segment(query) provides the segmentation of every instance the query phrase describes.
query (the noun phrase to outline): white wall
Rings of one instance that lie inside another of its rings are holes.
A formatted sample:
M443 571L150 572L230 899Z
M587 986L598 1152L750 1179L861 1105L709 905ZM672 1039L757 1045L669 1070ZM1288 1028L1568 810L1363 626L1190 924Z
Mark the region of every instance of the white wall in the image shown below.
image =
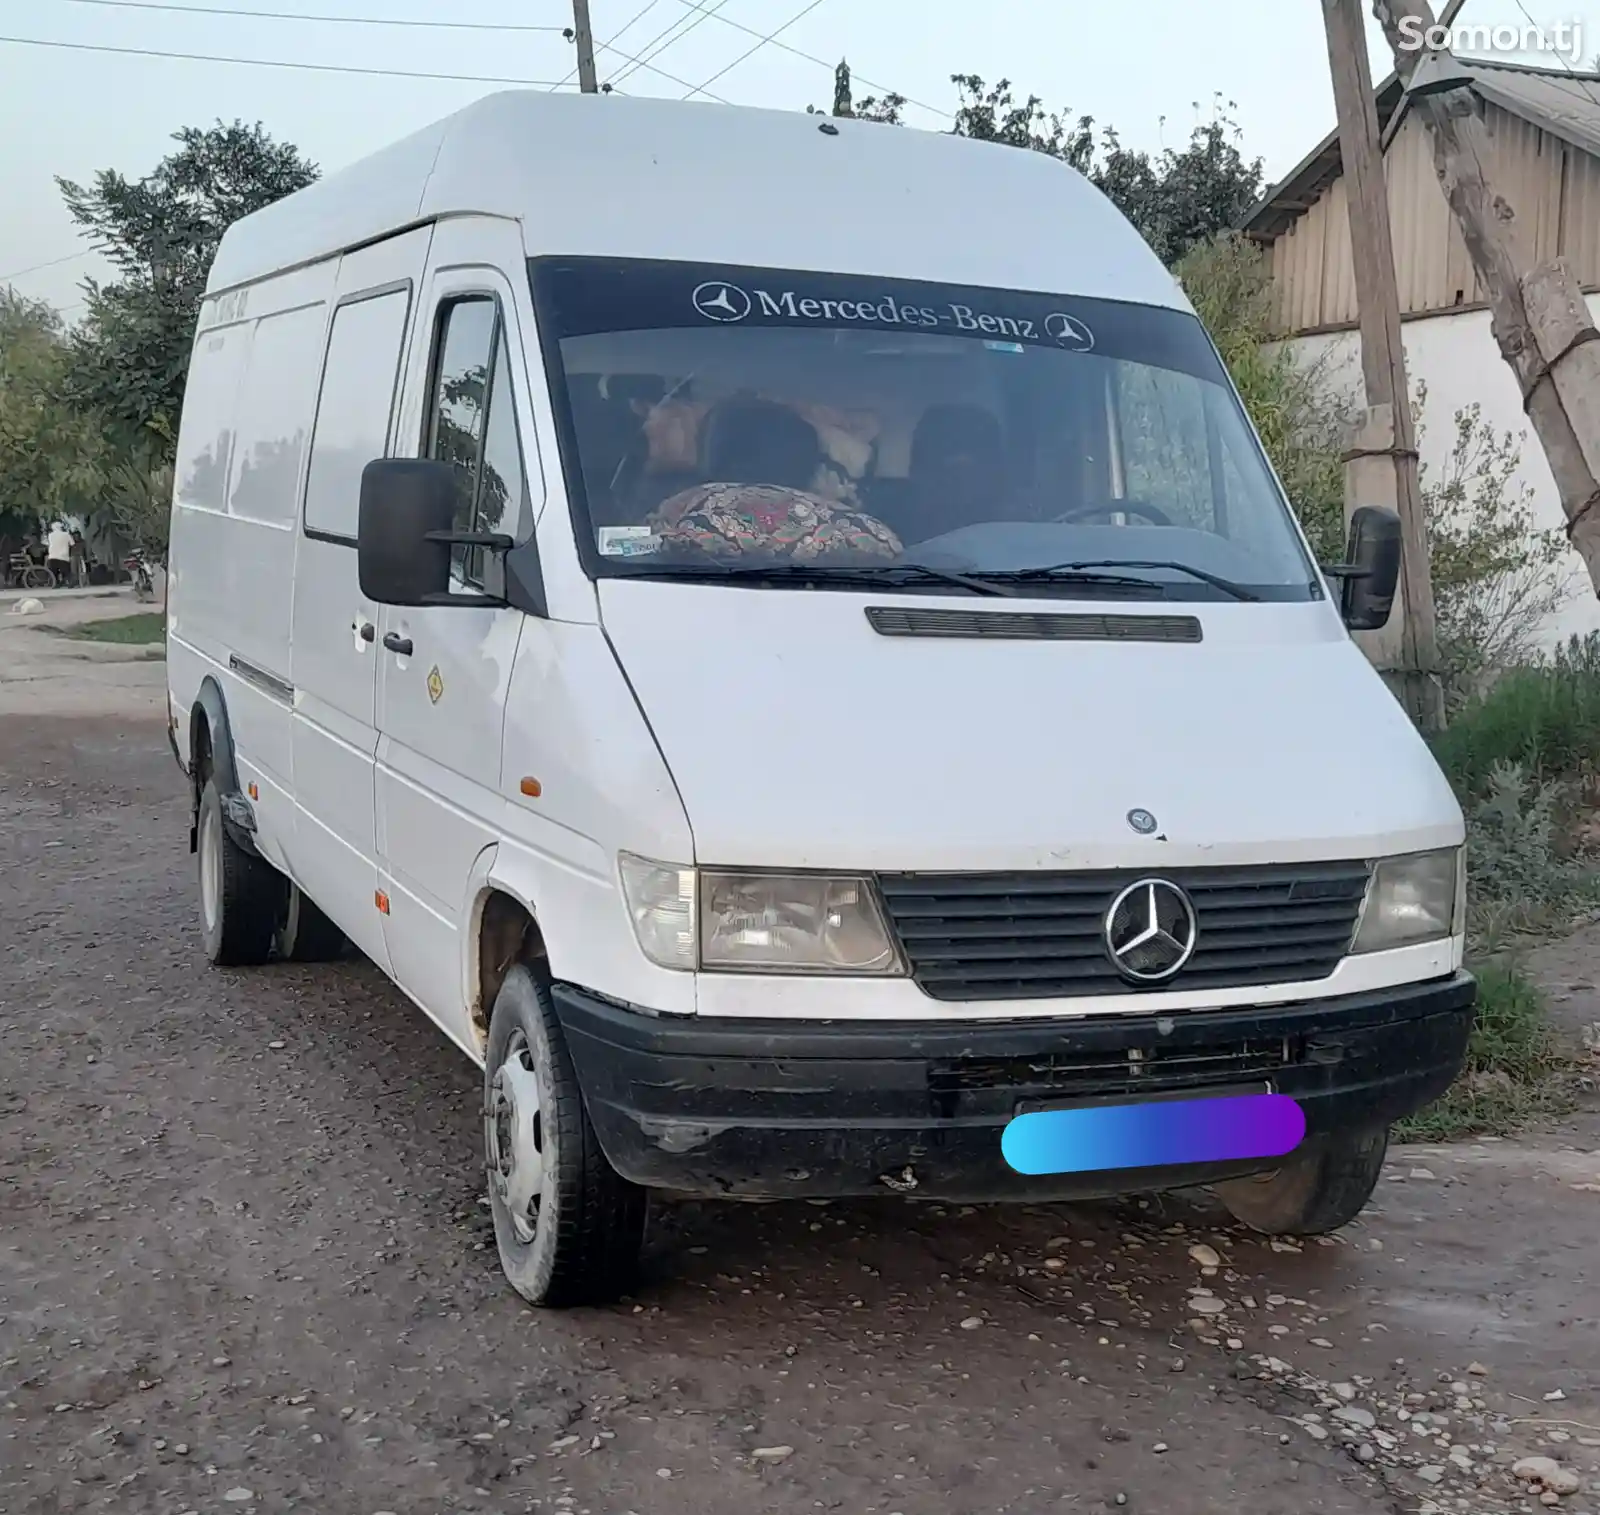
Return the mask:
M1475 402L1498 433L1510 432L1519 439L1521 462L1516 479L1532 487L1534 516L1539 527L1563 529L1565 521L1553 479L1542 450L1523 411L1518 383L1494 343L1487 310L1409 320L1403 327L1409 380L1426 384L1421 457L1426 477L1437 478L1453 447L1455 413ZM1545 626L1542 644L1547 648L1600 627L1600 605L1577 553L1568 550L1556 571L1569 588L1567 603ZM1295 339L1294 348L1309 360L1326 362L1331 381L1360 392L1359 341L1354 331ZM1600 317L1600 296L1590 296L1591 312Z

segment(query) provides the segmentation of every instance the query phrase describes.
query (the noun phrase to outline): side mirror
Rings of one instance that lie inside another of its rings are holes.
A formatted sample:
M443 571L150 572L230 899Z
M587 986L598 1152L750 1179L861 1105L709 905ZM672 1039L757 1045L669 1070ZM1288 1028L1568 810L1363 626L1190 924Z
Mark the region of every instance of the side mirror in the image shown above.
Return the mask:
M1342 580L1341 611L1346 626L1353 631L1377 631L1389 622L1402 563L1402 528L1399 516L1391 510L1364 505L1352 513L1346 563L1329 571Z
M360 486L357 543L359 585L363 596L377 603L398 606L478 605L501 602L479 594L450 592L452 548L458 545L481 547L502 552L513 546L513 538L490 534L459 533L453 530L459 478L452 464L416 459L377 459L364 468Z

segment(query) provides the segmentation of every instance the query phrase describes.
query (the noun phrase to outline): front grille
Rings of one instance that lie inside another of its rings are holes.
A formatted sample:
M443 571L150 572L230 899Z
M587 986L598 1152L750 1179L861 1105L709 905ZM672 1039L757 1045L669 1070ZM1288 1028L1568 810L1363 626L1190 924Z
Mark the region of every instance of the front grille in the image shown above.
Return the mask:
M1259 1038L1207 1047L1072 1052L1064 1051L1015 1058L956 1058L932 1064L929 1071L930 1092L942 1101L999 1089L1020 1099L1149 1095L1168 1092L1199 1091L1267 1083L1304 1060L1302 1039Z
M1349 946L1368 880L1368 864L1355 862L1131 873L890 874L879 877L885 904L919 987L932 998L947 1001L1013 1000L1209 989L1321 980L1333 972ZM1161 984L1131 984L1118 973L1105 951L1104 914L1123 887L1149 876L1161 876L1189 892L1198 926L1194 954L1176 978Z

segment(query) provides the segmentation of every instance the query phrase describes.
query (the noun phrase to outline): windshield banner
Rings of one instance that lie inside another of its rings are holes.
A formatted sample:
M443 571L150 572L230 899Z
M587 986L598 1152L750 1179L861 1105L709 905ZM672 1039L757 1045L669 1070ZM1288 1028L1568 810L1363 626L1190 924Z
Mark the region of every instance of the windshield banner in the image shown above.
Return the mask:
M531 267L543 319L558 338L622 331L702 327L781 328L807 330L909 332L972 339L994 350L1043 350L1126 360L1186 372L1205 379L1219 378L1219 363L1197 318L1177 309L1099 299L913 282L867 276L631 260L533 259Z

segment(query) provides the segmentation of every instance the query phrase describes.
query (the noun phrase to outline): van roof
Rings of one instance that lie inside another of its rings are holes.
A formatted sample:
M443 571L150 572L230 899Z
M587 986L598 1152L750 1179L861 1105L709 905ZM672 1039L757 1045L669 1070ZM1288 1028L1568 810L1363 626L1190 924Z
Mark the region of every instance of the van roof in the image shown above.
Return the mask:
M1120 213L1074 169L1044 154L907 128L795 112L629 97L506 90L492 95L234 224L225 235L209 276L208 294L234 288L439 217L479 213L516 219L530 253L640 257L739 266L824 270L1006 289L1075 294L1189 308L1176 282Z

